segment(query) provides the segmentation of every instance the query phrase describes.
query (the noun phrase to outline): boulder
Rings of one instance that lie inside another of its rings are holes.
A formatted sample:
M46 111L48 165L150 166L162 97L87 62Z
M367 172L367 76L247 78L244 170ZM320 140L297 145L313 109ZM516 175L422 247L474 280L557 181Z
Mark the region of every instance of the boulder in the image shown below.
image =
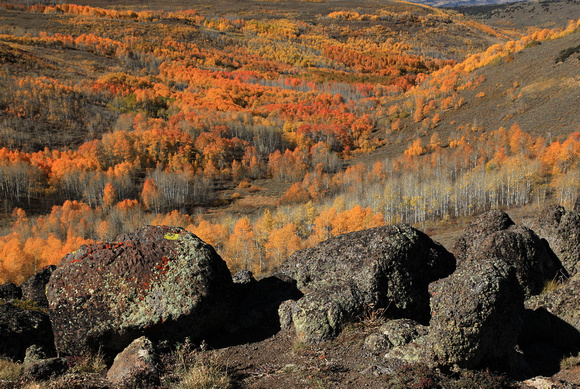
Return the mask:
M152 339L182 340L186 337L199 340L218 330L227 321L233 283L226 264L210 245L206 244L196 236L180 228L161 226L147 226L133 233L120 235L114 243L105 243L82 247L75 252L66 255L51 277L46 289L51 320L54 328L56 348L63 354L82 355L86 350L96 352L100 349L107 355L114 355L121 351L135 339L145 335Z
M293 309L292 321L299 341L312 342L319 342L336 337L340 332L345 324L353 319L362 306L362 297L357 289L352 287L335 285L308 293L303 297L297 301L296 305Z
M427 335L427 327L424 326L413 320L407 319L397 319L393 320L389 320L378 328L378 332L369 335L365 340L365 347L373 351L385 351L394 347L400 347L412 342L420 337Z
M573 210L568 212L561 206L554 205L547 208L542 211L539 217L539 227L537 231L539 236L547 241L554 252L558 257L571 277L580 272L580 211Z
M413 320L407 319L397 319L395 320L391 320L380 326L378 330L386 336L390 344L396 347L399 347L409 343L422 336L427 335L427 327L424 326Z
M40 307L48 307L48 302L45 290L52 273L57 268L53 264L42 269L33 276L26 280L20 287L22 291L22 299L33 301Z
M384 310L387 318L410 318L426 324L430 319L428 284L453 272L455 268L455 259L447 250L423 233L407 225L395 225L354 232L332 238L312 248L295 252L279 269L275 275L294 278L298 289L305 295L290 307L285 307L283 322L289 323L287 312L292 311L292 321L299 336L306 341L319 341L336 336L344 324L363 312L364 308L371 306Z
M508 215L501 211L496 210L487 212L481 215L470 225L465 233L458 239L453 248L459 266L465 262L472 262L492 260L504 260L515 267L517 276L526 297L540 293L547 282L566 272L559 260L546 243L542 240L531 230L523 226L515 225Z
M458 264L473 258L478 252L479 247L484 240L496 232L506 230L515 224L511 218L505 212L498 210L491 210L480 215L471 222L466 230L457 240L454 244L451 250L455 256Z
M32 380L47 380L64 374L68 368L68 363L65 358L53 357L55 358L41 359L27 362L22 365L22 376L27 379Z
M107 379L115 385L123 387L133 386L140 387L151 387L159 384L159 372L156 366L157 356L153 345L151 341L144 336L135 340L124 350L116 356L112 365L107 374Z
M510 367L514 357L514 351L520 330L523 311L523 294L517 278L515 268L502 261L488 261L465 263L461 266L449 277L430 285L432 315L428 336L436 363L445 366L455 366L468 369L486 367L505 369Z
M0 300L7 301L11 301L17 299L21 299L22 297L22 292L21 288L20 288L13 283L9 282L8 282L1 285L0 286Z
M24 310L9 303L0 305L0 354L16 360L23 360L28 347L35 344L42 346L48 349L53 349L53 337L51 325L48 315L42 312L33 310Z

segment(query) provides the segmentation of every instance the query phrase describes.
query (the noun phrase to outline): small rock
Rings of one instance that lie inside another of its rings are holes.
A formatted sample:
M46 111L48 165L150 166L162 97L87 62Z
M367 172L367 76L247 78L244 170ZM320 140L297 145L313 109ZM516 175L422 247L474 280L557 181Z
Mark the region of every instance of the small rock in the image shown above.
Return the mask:
M551 378L538 376L524 381L524 385L525 384L532 388L541 389L555 389L566 388L563 384Z
M397 347L402 346L413 341L418 338L427 334L427 327L426 327L415 321L410 319L394 319L396 320L391 320L382 325L379 329L387 338L392 345Z
M373 333L366 337L364 343L364 347L368 350L375 352L381 351L385 351L392 347L392 345L386 335L382 333Z
M257 282L256 281L254 277L252 272L246 269L245 269L238 271L232 278L234 284L245 285L253 283Z
M280 324L281 329L286 330L291 329L293 324L292 318L295 312L296 308L296 300L286 300L280 304L278 309L278 313Z
M156 385L159 381L159 372L156 367L156 361L157 357L152 342L144 336L135 340L123 351L115 357L113 364L107 373L107 379L115 385L128 386L129 384L141 387L145 385Z
M29 363L48 358L48 352L47 352L45 347L34 344L27 348L26 351L24 360L24 364Z
M539 308L543 308L569 325L575 331L568 331L563 334L563 342L569 343L574 342L580 345L580 301L578 297L580 294L580 273L574 276L557 289L528 299L525 304L527 309L535 310Z

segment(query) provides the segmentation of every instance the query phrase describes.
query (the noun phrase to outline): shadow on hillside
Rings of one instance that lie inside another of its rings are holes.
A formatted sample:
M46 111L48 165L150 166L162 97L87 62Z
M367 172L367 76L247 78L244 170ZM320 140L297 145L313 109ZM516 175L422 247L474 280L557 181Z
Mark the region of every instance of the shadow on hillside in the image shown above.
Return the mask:
M236 284L234 293L237 301L231 322L227 324L224 331L207 340L210 346L217 348L225 347L260 341L268 338L280 331L280 323L278 313L278 308L283 301L300 299L303 295L297 288L295 281L272 276L257 281L253 279L245 284Z
M541 307L535 310L525 310L522 332L519 337L519 346L523 354L523 365L519 373L524 378L530 378L536 376L551 376L560 371L560 362L565 358L571 355L576 355L580 350L580 332L571 325L551 313L544 308Z

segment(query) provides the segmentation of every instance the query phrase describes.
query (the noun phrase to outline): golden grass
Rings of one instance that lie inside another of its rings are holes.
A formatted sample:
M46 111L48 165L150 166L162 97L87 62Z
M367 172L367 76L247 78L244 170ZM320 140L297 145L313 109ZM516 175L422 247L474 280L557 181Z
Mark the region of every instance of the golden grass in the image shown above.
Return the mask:
M10 359L0 358L0 381L4 381L13 382L18 380L20 376L21 372L21 364L11 361Z

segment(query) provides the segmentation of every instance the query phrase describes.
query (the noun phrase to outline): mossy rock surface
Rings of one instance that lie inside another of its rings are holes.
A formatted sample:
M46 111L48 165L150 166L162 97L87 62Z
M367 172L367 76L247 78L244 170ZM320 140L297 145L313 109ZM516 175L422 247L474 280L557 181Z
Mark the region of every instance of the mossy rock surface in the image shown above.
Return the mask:
M520 332L524 307L523 292L516 276L515 268L504 261L494 261L490 260L463 264L451 276L432 284L430 288L432 317L430 322L428 338L437 364L471 369L485 367L491 367L508 371L515 358L514 350Z
M83 247L65 257L53 274L47 287L50 315L54 328L56 348L63 354L79 354L88 349L95 351L100 349L109 354L116 354L138 337L145 335L154 340L162 339L177 340L186 338L200 339L221 326L228 317L232 286L232 279L225 263L212 247L202 241L196 236L180 228L161 226L139 228L135 233L119 235L114 243L105 243Z
M280 267L277 274L296 280L297 287L304 295L292 309L293 322L298 335L302 340L316 342L334 338L344 325L369 309L380 309L387 318L410 318L426 324L430 319L428 287L429 283L452 273L455 269L455 259L444 247L433 241L425 234L407 225L394 225L350 233L332 238L312 248L298 251Z
M498 210L494 210L485 213L476 218L456 242L452 250L457 258L458 267L467 262L466 266L470 266L469 263L502 260L515 267L517 277L526 297L539 294L542 290L546 282L554 279L566 272L559 259L550 248L548 244L529 228L515 224L507 214Z
M546 240L554 252L559 258L571 277L580 273L580 210L575 210L567 211L561 206L554 205L547 208L542 211L539 217L539 222L538 235Z

